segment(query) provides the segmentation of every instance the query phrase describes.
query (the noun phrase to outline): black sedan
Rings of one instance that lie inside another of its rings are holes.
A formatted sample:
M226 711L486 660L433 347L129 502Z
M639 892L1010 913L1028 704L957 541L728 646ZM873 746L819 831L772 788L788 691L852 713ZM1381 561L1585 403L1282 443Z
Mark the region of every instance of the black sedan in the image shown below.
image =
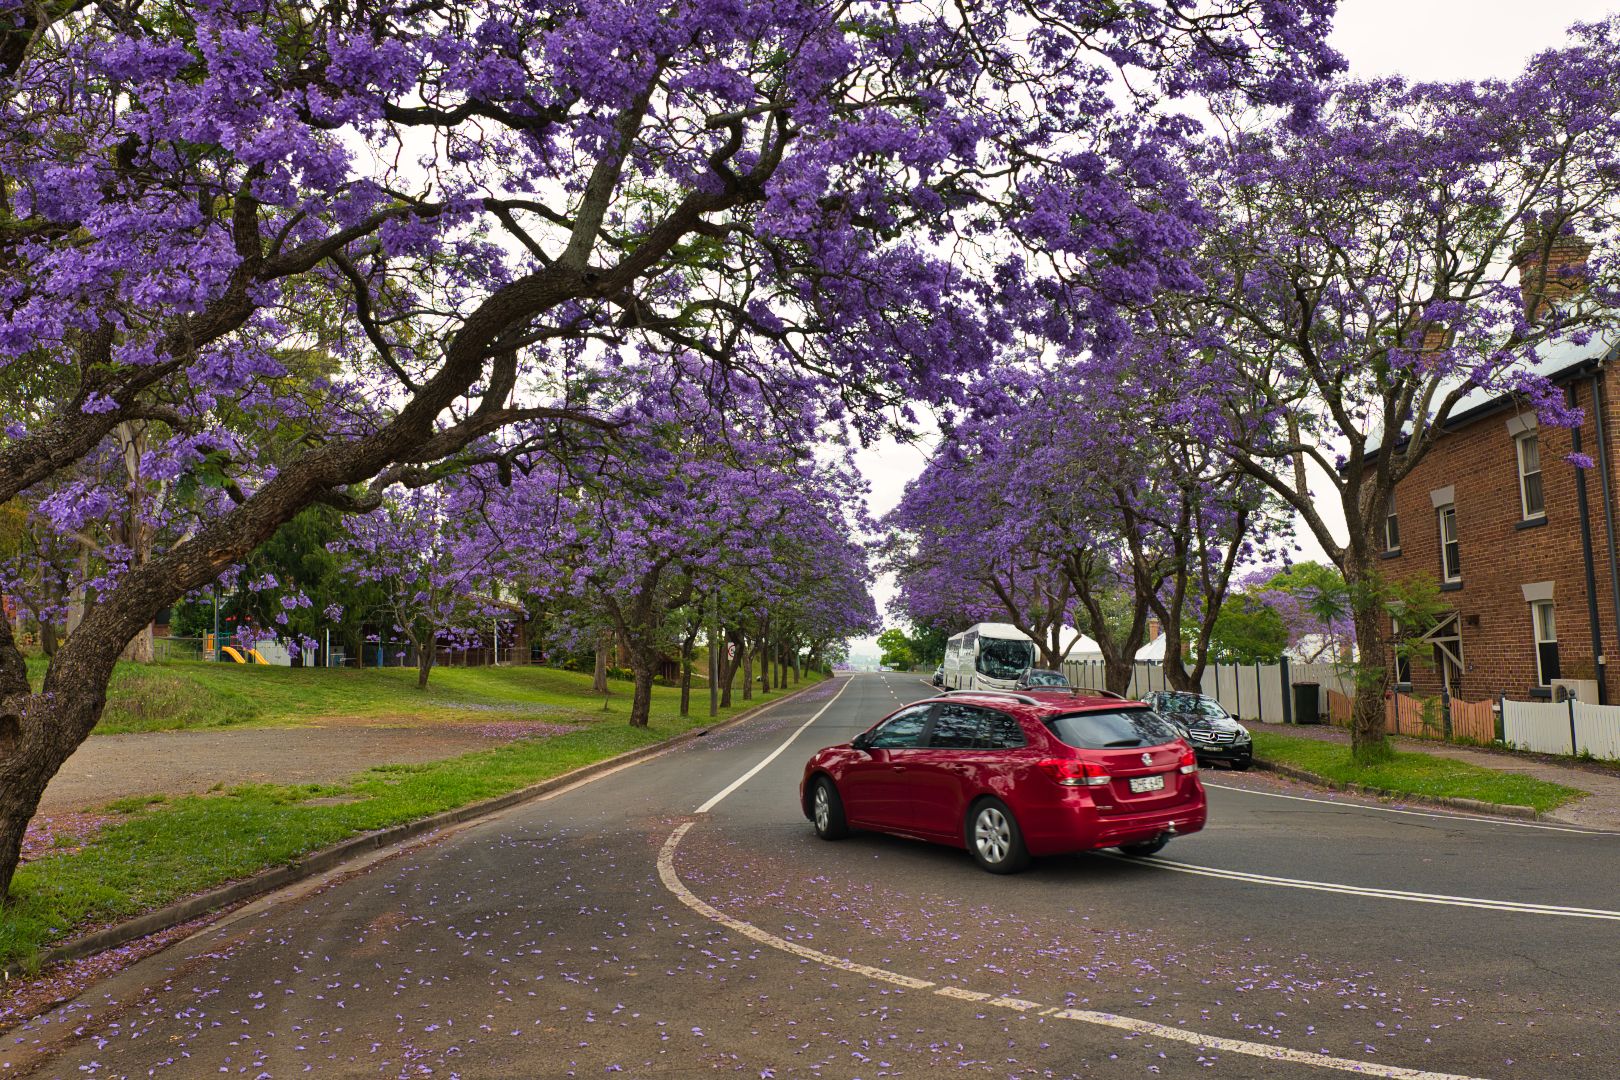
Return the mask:
M1147 694L1142 700L1157 712L1180 727L1201 763L1222 761L1239 771L1250 769L1253 758L1252 741L1249 732L1214 698L1193 693L1174 691L1160 691Z

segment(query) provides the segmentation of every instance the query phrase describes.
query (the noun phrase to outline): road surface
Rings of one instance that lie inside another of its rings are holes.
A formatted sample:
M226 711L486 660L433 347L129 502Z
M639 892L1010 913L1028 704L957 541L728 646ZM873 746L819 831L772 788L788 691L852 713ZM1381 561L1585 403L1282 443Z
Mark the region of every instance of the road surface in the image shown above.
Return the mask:
M1209 770L1210 827L1141 862L1102 853L1044 860L1016 878L988 876L963 852L874 835L819 842L797 807L798 772L814 748L846 739L928 688L911 675L859 673L785 701L761 717L639 765L513 810L325 885L284 894L134 966L0 1044L0 1076L776 1077L1168 1077L1605 1078L1619 1076L1620 835L1302 797L1253 778Z

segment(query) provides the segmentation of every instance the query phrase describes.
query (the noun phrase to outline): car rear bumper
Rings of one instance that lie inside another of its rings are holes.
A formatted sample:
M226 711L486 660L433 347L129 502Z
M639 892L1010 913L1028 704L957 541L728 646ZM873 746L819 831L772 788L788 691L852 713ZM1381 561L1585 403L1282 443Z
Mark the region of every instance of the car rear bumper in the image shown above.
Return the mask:
M1070 853L1145 841L1169 833L1180 835L1201 831L1207 821L1207 806L1200 786L1196 796L1171 805L1135 813L1106 813L1099 811L1087 795L1047 808L1018 817L1031 855L1050 855Z

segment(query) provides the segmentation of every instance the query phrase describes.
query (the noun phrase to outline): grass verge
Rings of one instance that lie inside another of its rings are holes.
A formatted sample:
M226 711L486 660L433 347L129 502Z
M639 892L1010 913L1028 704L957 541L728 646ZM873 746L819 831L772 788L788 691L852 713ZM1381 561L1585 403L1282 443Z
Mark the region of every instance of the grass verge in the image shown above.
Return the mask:
M308 668L174 661L157 664L119 663L111 680L106 707L96 733L108 734L241 725L273 726L298 724L333 716L421 723L467 719L469 714L570 720L586 718L601 707L601 697L589 694L590 675L537 666L433 669L427 689L417 690L415 668ZM632 684L615 679L608 685L619 711L626 709ZM28 666L36 688L44 674L44 661L35 657ZM673 690L654 703L675 712ZM701 685L694 687L694 701L706 701L707 689Z
M428 763L375 766L338 785L246 785L215 793L159 799L128 799L109 806L121 819L72 853L49 855L21 867L14 880L12 903L0 911L0 966L32 965L48 947L102 925L108 925L291 860L360 833L399 824L493 797L713 722L706 715L680 719L677 691L657 691L652 722L644 729L629 728L621 711L565 735L516 741L494 749ZM762 702L757 700L721 711L720 720Z
M1391 761L1364 767L1352 762L1347 744L1257 730L1253 731L1255 757L1303 769L1334 781L1359 784L1401 795L1432 798L1465 798L1491 803L1530 807L1540 812L1555 808L1585 793L1579 790L1521 774L1504 772L1426 753L1397 750Z

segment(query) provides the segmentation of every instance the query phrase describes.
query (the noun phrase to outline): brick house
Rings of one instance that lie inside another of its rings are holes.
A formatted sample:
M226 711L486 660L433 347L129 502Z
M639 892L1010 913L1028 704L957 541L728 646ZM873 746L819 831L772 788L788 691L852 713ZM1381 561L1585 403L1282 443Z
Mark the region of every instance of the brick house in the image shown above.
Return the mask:
M1431 664L1397 663L1398 682L1420 696L1446 691L1463 699L1552 697L1554 679L1594 680L1600 701L1620 704L1620 418L1620 343L1595 341L1549 350L1539 368L1586 414L1580 428L1539 428L1531 406L1512 395L1495 396L1458 410L1427 457L1396 488L1384 529L1385 569L1391 578L1407 580L1420 575L1435 579L1455 613L1424 638ZM1578 468L1565 459L1574 452L1593 458L1592 468Z

